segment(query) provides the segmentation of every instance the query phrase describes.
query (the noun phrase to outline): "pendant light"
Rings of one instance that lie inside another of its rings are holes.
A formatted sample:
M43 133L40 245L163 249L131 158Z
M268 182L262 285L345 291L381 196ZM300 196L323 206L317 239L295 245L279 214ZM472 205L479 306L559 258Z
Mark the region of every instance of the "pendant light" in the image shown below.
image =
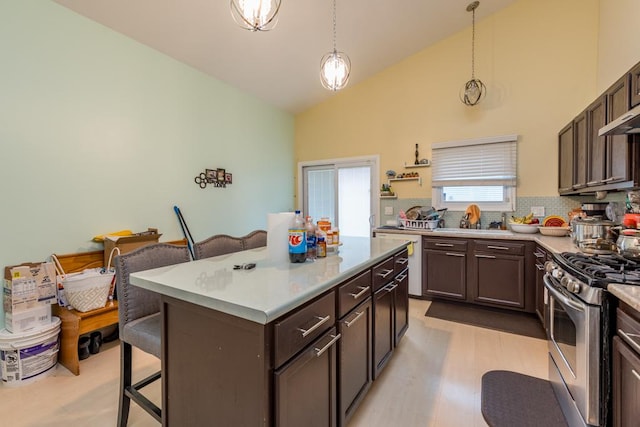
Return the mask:
M230 3L231 14L236 23L242 28L253 32L260 31L267 31L273 29L277 23L277 15L281 4L281 0L231 0Z
M343 89L347 84L349 79L351 64L349 58L345 53L336 51L336 0L333 0L333 51L326 54L321 58L320 77L323 86L328 90L337 91Z
M479 5L479 1L474 1L467 6L466 11L472 12L472 73L471 80L467 81L460 91L460 98L463 103L469 106L474 106L486 95L486 88L484 84L481 80L475 78L475 10Z

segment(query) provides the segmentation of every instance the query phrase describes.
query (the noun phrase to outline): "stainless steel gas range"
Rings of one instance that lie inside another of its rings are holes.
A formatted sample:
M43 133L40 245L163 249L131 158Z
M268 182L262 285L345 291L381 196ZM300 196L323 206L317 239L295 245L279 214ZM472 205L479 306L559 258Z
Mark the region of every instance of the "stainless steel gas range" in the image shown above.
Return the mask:
M605 287L611 283L640 284L640 264L614 254L598 255L566 252L554 255L554 259L545 264L545 309L549 354L549 377L558 400L570 426L608 426L610 421L611 391L611 343L614 314L610 307L611 299Z

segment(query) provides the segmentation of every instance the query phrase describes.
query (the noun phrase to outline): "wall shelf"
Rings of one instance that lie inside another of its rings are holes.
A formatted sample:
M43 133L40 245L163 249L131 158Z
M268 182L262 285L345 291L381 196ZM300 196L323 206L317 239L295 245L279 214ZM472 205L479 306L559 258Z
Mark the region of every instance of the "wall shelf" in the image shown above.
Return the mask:
M421 187L422 183L422 178L420 177L410 177L408 178L392 178L387 180L390 182L410 181L418 181L418 182Z
M424 164L409 164L405 163L404 166L404 168L410 169L411 168L420 168L429 167L431 166L431 162L429 160L428 163Z
M380 199L397 199L397 195L392 195L394 196L380 196Z

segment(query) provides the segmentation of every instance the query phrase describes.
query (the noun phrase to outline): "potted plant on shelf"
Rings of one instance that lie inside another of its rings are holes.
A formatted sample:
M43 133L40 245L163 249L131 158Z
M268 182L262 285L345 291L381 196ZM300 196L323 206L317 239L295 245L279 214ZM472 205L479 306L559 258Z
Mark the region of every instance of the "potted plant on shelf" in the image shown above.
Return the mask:
M381 188L381 192L380 195L389 197L390 196L394 196L394 194L390 185L388 184L382 184Z

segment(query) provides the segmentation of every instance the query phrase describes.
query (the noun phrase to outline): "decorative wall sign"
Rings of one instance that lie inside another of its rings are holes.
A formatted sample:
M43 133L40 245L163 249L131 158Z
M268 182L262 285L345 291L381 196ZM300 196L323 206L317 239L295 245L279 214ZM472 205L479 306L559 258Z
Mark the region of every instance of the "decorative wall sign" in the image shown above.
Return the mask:
M205 169L205 171L196 176L194 180L196 184L198 184L200 188L205 189L207 185L211 185L214 187L225 188L227 184L232 184L232 174L228 172L223 168L218 168L214 169Z

